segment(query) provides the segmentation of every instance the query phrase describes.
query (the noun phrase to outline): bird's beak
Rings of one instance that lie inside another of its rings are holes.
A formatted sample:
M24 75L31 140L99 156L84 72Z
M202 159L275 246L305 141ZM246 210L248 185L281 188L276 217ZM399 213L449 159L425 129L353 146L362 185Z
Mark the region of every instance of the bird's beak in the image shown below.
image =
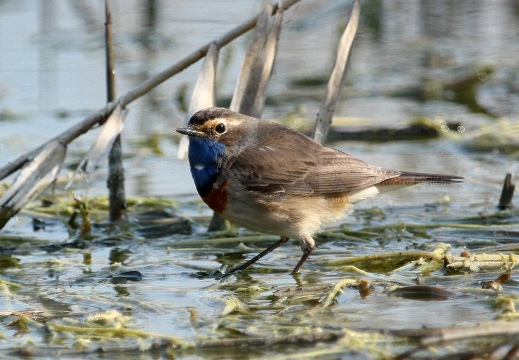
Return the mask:
M182 134L190 136L196 136L200 137L205 136L205 133L201 131L196 130L191 128L177 128L175 131Z

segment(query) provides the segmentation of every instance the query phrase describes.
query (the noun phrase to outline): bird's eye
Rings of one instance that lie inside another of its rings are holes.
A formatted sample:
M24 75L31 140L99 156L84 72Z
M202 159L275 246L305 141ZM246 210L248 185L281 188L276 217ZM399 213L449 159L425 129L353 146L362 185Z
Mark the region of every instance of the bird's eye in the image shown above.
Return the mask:
M218 134L222 134L226 131L226 127L224 123L220 123L216 125L215 130Z

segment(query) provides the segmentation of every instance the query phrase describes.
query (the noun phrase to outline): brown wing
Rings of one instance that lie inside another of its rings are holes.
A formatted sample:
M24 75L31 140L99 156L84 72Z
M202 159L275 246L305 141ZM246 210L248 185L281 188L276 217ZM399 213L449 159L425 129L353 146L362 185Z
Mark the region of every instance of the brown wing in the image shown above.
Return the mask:
M269 134L262 134L262 141L237 155L228 169L246 189L268 193L281 193L300 195L322 195L348 192L354 190L365 188L391 178L399 176L400 172L374 167L345 153L321 145L303 135L281 126L274 126L269 130Z

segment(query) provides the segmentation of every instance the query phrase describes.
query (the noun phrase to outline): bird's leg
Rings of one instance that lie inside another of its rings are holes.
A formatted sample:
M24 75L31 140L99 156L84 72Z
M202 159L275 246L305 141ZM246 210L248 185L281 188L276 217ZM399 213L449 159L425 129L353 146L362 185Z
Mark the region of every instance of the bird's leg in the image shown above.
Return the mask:
M287 242L289 239L288 237L284 237L282 236L279 241L276 242L251 259L242 264L237 266L233 268L229 271L224 274L224 276L227 276L239 271L243 270L247 268L251 265L258 261L260 259L274 250L281 245Z
M301 248L303 252L302 256L291 273L291 275L298 273L298 272L304 263L313 251L315 247L315 242L312 237L308 235L305 235L300 239L301 243Z
M302 256L293 270L290 274L293 275L299 272L300 269L304 263L313 251L315 247L311 247L303 250L303 254Z

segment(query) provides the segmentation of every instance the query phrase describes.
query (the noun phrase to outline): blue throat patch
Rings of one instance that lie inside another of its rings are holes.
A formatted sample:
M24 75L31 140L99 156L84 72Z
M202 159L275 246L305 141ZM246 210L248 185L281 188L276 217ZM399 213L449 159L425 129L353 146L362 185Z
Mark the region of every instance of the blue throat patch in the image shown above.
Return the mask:
M222 165L223 159L225 157L226 149L225 145L213 139L193 136L189 137L189 146L188 155L190 163L190 168L193 179L198 192L201 197L205 197L209 195L217 178L219 169Z

